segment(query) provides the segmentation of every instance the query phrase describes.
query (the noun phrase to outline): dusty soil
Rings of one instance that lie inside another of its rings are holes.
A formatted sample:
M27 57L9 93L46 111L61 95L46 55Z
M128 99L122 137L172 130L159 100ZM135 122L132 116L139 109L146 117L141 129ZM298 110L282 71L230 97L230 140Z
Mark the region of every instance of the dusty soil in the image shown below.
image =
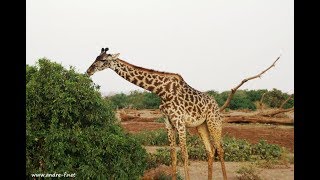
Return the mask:
M252 143L257 143L261 138L272 144L277 144L287 148L292 154L294 151L294 129L293 125L288 126L280 125L263 124L255 123L236 123L223 123L223 133L237 138L245 139ZM136 133L145 130L165 129L164 123L154 122L158 119L162 117L162 115L159 110L129 110L121 110L117 112L117 116L125 130L131 133ZM294 166L292 163L290 166L278 167L274 169L264 169L258 168L258 175L264 179L280 180L294 179ZM190 179L207 179L207 161L190 161L189 170L190 170ZM227 175L229 180L238 179L239 174L235 172L242 166L246 166L249 162L226 162ZM171 170L168 166L162 165L157 168L146 171L142 179L156 179L160 172L164 172L166 174L170 174ZM214 162L213 169L213 179L222 179L222 175L220 162ZM145 147L148 152L154 153L158 147L147 146L149 147ZM184 168L179 164L178 170L183 177L184 175ZM196 134L197 132L195 128L191 128L187 130L192 134ZM293 118L293 113L287 113L289 117Z
M267 169L259 168L256 166L254 166L256 170L256 174L264 180L294 180L294 164L289 164L287 165L277 165L277 168ZM208 165L206 161L190 161L189 168L190 178L200 180L207 179ZM226 169L227 171L227 175L229 180L236 180L241 175L236 172L242 167L248 167L250 164L250 162L225 162ZM145 180L152 179L156 179L159 174L163 173L170 176L171 170L170 166L162 165L158 167L147 171L146 171L142 179ZM213 179L223 179L220 161L215 161L213 165ZM165 147L163 146L145 146L144 148L150 153L155 153L157 149ZM182 164L178 163L178 170L181 176L184 177L184 168ZM179 151L179 146L175 148Z
M281 166L276 168L270 169L264 169L255 167L256 171L255 174L259 176L262 180L294 180L294 166L295 165L291 164L287 166ZM206 161L190 161L189 168L190 179L193 180L193 179L198 180L203 180L207 179L208 175L207 176L208 169ZM235 180L239 179L240 174L236 172L242 167L247 167L251 164L248 162L225 162L227 176L229 180ZM162 173L170 176L171 170L170 166L162 165L158 167L147 171L142 178L142 180L158 179L158 176ZM214 162L213 167L213 179L223 179L220 162ZM184 167L180 165L177 168L181 176L184 178Z
M223 128L223 134L227 134L234 137L242 139L245 139L252 143L257 143L261 139L265 139L268 143L273 144L277 144L286 148L291 152L295 151L294 150L294 130L293 126L280 126L274 125L254 124L225 124Z

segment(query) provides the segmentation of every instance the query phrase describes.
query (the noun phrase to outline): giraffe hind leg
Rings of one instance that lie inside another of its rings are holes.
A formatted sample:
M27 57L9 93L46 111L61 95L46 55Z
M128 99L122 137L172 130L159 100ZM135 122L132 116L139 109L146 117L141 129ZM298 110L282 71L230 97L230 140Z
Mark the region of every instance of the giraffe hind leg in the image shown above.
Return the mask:
M222 145L222 128L220 124L218 125L220 126L214 126L214 123L210 122L207 123L210 134L212 136L214 145L216 147L217 151L221 164L222 171L224 180L227 180L226 170L224 160L224 151Z
M210 140L210 135L208 130L207 125L208 124L204 123L197 127L197 130L203 142L207 152L208 162L208 180L212 180L213 173L213 169L214 153L213 145Z

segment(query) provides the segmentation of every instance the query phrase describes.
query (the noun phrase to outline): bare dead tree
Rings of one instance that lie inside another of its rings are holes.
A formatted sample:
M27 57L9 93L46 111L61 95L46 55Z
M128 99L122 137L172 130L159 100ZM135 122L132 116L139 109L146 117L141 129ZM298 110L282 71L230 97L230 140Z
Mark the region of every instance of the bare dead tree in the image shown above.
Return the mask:
M265 116L251 115L246 116L242 115L236 115L234 116L226 116L224 120L224 122L231 123L265 123L269 124L286 125L292 125L294 124L294 120L292 118L284 117L279 117L277 118Z
M292 98L292 94L280 105L279 109L282 109L285 104Z
M275 115L282 113L289 112L294 110L294 107L286 109L283 109L283 107L292 97L292 93L279 107L278 109L271 111L267 112L263 112L259 113L259 115L264 116L273 117Z
M260 115L265 116L273 117L274 116L277 114L288 112L295 110L294 109L294 107L286 109L279 109L272 111L260 114Z
M235 87L231 89L231 91L226 101L222 107L220 108L220 112L221 112L228 106L229 106L231 100L235 93L238 89L240 87L245 83L250 80L257 78L261 78L262 74L263 74L273 67L275 67L275 63L278 61L281 56L281 53L277 58L273 63L273 64L266 69L264 70L260 73L256 75L245 79L241 81L241 83Z
M263 109L263 100L266 93L267 92L263 93L259 103L260 107L260 111L264 110Z

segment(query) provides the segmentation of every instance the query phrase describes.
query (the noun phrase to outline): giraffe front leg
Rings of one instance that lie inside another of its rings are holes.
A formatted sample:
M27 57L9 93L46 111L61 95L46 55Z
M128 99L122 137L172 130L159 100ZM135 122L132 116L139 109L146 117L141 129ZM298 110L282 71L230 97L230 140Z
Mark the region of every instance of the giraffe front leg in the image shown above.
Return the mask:
M179 145L181 149L181 153L184 161L184 168L185 178L186 180L190 180L188 165L188 155L186 141L186 128L184 123L180 123L178 122L176 127L178 132L179 138Z
M165 123L168 135L168 139L170 143L170 151L172 167L172 180L176 180L177 178L177 165L176 167L177 161L177 155L175 145L176 147L176 142L175 133L174 129L168 119L166 117L165 122Z

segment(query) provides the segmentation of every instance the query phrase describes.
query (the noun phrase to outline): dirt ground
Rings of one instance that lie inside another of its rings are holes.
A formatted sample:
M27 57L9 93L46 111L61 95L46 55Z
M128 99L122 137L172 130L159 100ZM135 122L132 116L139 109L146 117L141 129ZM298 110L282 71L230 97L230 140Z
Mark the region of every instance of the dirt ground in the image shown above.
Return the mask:
M274 169L265 169L257 168L257 174L264 180L294 180L294 165L292 164L287 167L282 167ZM193 180L204 180L208 178L207 171L207 161L190 161L189 169L190 179ZM227 173L228 180L237 180L240 175L236 172L239 168L244 166L248 166L249 162L225 162L226 169ZM161 165L160 167L151 170L145 173L144 177L141 179L146 180L153 179L153 177L157 176L160 172L164 172L165 174L169 175L171 171L170 167L165 165ZM223 179L220 162L214 162L213 167L213 179ZM184 166L178 166L178 170L181 176L184 177Z
M251 143L257 143L261 138L272 144L277 144L288 149L290 153L294 154L294 127L291 126L251 123L223 123L223 133L237 138L245 139ZM116 113L118 118L125 130L131 133L136 133L145 130L150 130L165 129L164 123L154 122L158 119L162 117L162 115L159 110L132 110L127 109L125 110L120 110ZM280 180L294 179L294 164L290 164L290 167L280 167L273 169L259 169L259 176L265 179ZM207 179L207 161L190 161L189 170L190 170L190 179ZM229 180L236 179L238 175L236 172L241 166L245 166L249 162L226 162L227 175ZM163 165L159 167L145 172L143 179L157 179L156 176L161 171L167 174L171 173L170 167ZM213 179L222 179L222 175L220 162L214 162L213 169ZM152 153L156 151L157 147L148 146L146 148L148 152ZM184 176L184 171L182 166L178 166L181 175ZM188 129L191 134L197 133L195 128ZM293 117L292 112L291 116Z
M276 168L268 169L259 168L255 167L257 172L256 172L262 179L267 180L294 180L294 164L287 165L280 165ZM198 180L207 179L208 165L206 161L190 161L189 168L190 178ZM237 173L237 170L242 167L246 167L250 166L250 162L225 162L227 174L229 180L236 180L240 174ZM156 176L162 172L163 173L169 175L171 171L170 166L162 165L157 168L149 170L145 173L142 179L145 180L153 179L157 179ZM222 174L220 161L215 161L213 165L213 179L224 179ZM157 149L166 147L164 146L144 146L148 153L155 153ZM181 176L184 177L184 167L178 163L178 170ZM175 148L178 150L181 148L177 147Z

